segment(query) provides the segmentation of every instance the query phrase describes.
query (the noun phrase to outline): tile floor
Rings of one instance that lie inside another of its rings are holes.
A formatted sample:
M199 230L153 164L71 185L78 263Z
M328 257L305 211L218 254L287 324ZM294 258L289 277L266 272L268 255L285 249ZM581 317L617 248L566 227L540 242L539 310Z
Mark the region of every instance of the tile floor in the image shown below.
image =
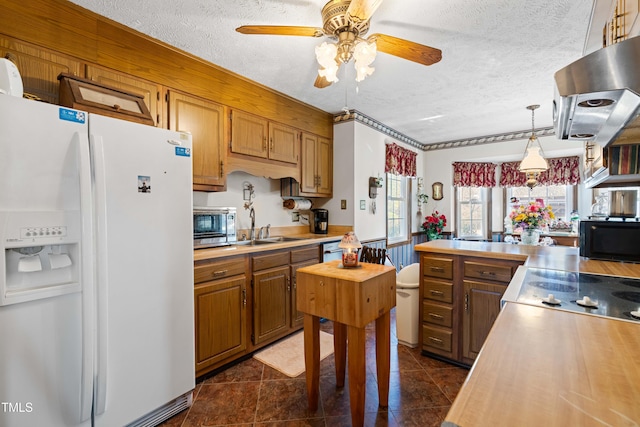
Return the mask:
M162 424L163 427L239 426L270 427L329 426L334 427L351 426L348 385L341 389L336 388L334 358L332 354L321 362L320 381L320 399L318 411L310 412L307 408L305 374L291 378L251 358L196 384L193 406ZM365 426L440 426L469 370L422 356L418 350L398 344L395 332L395 308L392 312L391 360L389 398L388 408L378 408L375 366L375 332L373 323L367 327L367 367L365 421ZM332 334L332 322L321 323L321 329Z

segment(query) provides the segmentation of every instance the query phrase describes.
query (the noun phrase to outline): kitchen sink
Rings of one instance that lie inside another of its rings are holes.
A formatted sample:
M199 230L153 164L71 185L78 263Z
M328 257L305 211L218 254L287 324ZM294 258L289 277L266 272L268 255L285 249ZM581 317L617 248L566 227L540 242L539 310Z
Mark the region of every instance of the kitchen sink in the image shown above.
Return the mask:
M285 242L294 241L305 240L305 238L299 237L282 236L278 236L276 237L272 237L260 240L258 241L278 242Z
M255 240L251 241L252 240L237 241L236 243L237 245L248 246L265 245L277 243L295 241L304 240L305 238L292 237L288 236L276 236L278 237L273 237L262 239Z

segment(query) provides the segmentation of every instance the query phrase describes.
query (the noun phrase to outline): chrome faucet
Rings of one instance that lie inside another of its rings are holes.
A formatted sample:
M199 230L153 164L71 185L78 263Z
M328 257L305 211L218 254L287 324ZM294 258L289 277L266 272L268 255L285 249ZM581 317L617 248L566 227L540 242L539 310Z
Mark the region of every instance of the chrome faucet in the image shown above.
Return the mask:
M251 241L255 240L255 212L253 206L251 206L250 209L249 215L251 220L250 239Z
M264 226L259 229L258 239L270 238L270 224L269 224L265 226ZM264 235L263 233L265 230L266 228L266 232Z

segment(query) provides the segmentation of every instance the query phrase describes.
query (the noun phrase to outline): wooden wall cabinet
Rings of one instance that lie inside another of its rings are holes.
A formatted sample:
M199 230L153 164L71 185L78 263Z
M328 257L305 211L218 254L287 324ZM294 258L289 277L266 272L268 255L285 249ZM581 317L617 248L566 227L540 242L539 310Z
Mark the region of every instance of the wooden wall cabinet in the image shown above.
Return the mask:
M200 376L242 355L247 349L247 294L246 277L247 264L245 255L210 262L196 263L194 270L195 356L196 354L195 366L196 376Z
M23 90L25 94L33 95L48 103L59 104L59 87L58 76L62 73L84 76L84 64L80 61L54 51L12 39L0 37L0 55L15 63L21 75L23 83Z
M220 191L226 189L226 174L225 170L226 152L224 148L225 122L225 107L207 100L170 90L168 94L169 128L173 130L191 132L192 140L193 189L197 191Z
M300 191L301 195L313 196L332 197L333 160L333 145L330 139L304 132L302 133L301 156L301 174Z
M231 153L242 154L264 159L279 161L297 165L299 157L299 131L288 126L269 121L265 118L234 109L230 114L231 126Z
M421 258L422 283L420 291L422 307L419 317L423 332L420 337L420 347L424 352L467 365L473 364L500 310L500 300L521 261L501 260L445 254L424 253Z
M163 99L164 101L163 89L161 85L127 74L89 64L86 68L86 78L107 86L118 88L128 92L137 94L143 98L146 105L151 114L155 127L164 127L166 122Z

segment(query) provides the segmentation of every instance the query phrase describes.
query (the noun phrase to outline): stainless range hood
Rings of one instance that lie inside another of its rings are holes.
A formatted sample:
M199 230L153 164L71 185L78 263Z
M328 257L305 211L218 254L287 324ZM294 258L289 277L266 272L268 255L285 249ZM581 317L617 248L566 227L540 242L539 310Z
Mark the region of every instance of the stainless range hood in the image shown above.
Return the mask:
M555 74L556 86L553 117L556 137L562 139L593 141L604 147L613 141L617 143L640 143L640 35L596 51L572 63Z
M558 139L579 140L596 143L603 147L627 144L640 144L640 35L596 51L559 70L555 75L556 84L553 117L555 133ZM618 175L605 168L585 181L586 188L599 187L640 186L640 174Z

